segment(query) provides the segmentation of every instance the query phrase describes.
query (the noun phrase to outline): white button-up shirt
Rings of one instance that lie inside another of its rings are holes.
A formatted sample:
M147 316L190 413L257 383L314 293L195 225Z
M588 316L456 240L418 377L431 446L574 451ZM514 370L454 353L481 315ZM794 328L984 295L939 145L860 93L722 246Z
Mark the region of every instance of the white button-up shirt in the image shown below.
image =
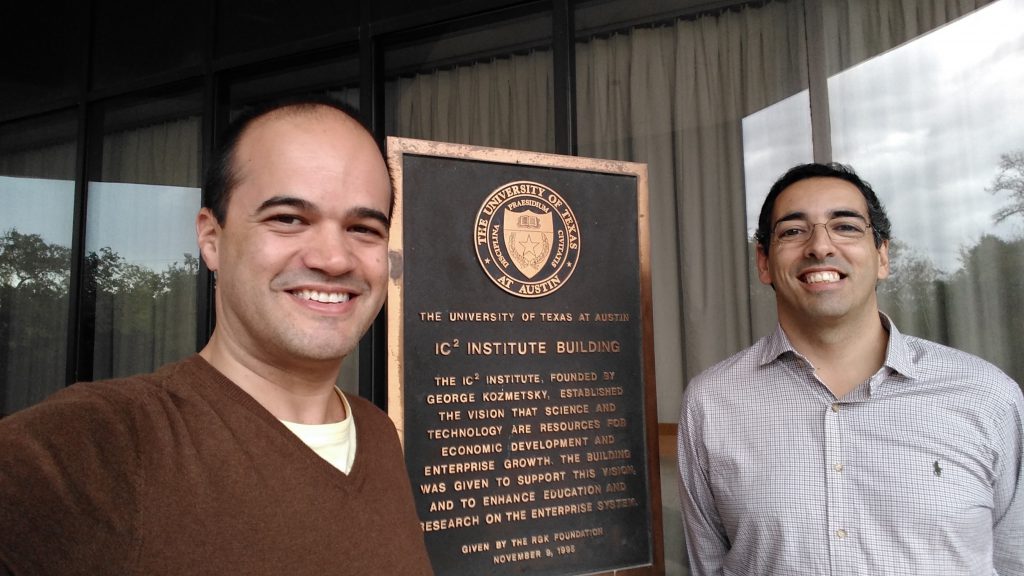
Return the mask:
M1024 458L1022 452L1024 405L1020 387L994 366L970 354L900 333L885 315L881 318L890 334L885 364L872 378L839 400L817 378L811 363L793 349L780 327L752 346L695 377L685 392L680 420L678 446L681 493L691 566L696 575L789 576L812 575L928 575L1024 576Z

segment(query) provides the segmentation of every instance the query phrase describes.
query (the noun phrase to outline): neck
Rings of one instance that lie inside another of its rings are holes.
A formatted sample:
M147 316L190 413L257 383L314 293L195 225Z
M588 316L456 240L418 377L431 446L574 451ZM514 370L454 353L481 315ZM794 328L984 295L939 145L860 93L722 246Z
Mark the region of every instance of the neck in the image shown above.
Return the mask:
M335 384L340 368L340 361L325 363L308 363L297 359L284 363L269 362L232 345L215 331L209 342L199 354L214 367L256 400L273 415L280 420L306 424L320 424L342 421L345 417L344 406L335 391Z
M888 333L883 326L877 310L873 313L855 321L848 320L831 323L815 323L812 327L805 324L780 321L782 328L793 347L811 362L819 379L837 398L841 398L864 382L878 371L884 363L888 342Z

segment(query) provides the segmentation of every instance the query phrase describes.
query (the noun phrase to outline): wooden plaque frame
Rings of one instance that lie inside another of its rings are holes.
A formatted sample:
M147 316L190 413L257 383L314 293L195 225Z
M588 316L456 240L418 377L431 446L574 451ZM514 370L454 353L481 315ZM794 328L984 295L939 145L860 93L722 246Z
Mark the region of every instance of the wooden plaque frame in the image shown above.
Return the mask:
M661 508L648 223L647 165L388 137L387 156L396 194L390 238L391 273L388 296L388 412L399 432L436 574L546 574L663 575L665 570Z

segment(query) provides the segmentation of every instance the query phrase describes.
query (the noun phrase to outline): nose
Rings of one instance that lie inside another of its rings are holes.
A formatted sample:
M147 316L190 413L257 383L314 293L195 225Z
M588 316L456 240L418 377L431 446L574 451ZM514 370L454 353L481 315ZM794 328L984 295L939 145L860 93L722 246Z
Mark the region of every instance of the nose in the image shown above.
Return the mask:
M825 257L834 255L834 251L835 247L828 232L826 223L818 223L811 226L810 234L804 249L807 257L819 260L823 260ZM819 225L821 229L820 234L818 230Z
M310 240L304 251L304 263L308 268L320 271L329 276L339 276L351 271L354 266L355 258L352 250L349 244L350 240L339 227L322 225L318 227L317 233L310 236Z

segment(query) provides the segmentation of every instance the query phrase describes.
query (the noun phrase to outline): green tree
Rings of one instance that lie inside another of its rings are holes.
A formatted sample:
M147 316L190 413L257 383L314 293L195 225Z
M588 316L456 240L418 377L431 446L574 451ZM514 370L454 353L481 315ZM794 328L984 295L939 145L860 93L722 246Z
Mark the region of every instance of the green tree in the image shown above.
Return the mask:
M36 293L48 293L52 295L67 291L69 276L70 248L54 244L47 244L39 234L23 234L12 228L0 235L0 286L29 290Z
M148 371L195 351L196 280L199 268L199 258L185 253L182 263L174 262L161 272L128 261L109 247L103 247L85 256L83 304L80 311L85 331L93 336L94 350L91 360L95 378ZM31 405L64 386L71 255L70 247L47 243L39 234L26 234L10 229L0 234L0 415Z
M104 378L150 371L167 362L178 359L195 351L196 278L199 266L197 257L184 254L184 265L174 261L163 273L129 262L107 246L86 256L87 274L85 320L95 337L93 359L93 378Z
M46 243L39 234L24 234L12 228L0 234L0 415L35 403L64 385L70 266L70 249L65 246Z

